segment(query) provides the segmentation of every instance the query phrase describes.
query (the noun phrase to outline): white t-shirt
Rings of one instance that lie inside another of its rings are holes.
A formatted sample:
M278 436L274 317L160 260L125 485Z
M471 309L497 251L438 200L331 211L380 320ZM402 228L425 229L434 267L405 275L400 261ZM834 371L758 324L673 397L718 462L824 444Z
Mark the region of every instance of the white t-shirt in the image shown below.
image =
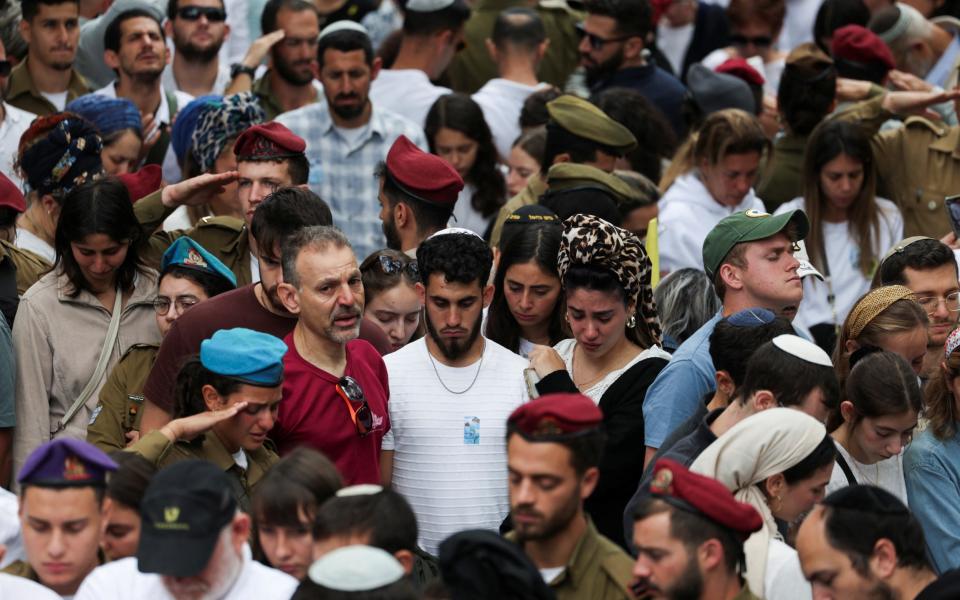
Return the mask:
M650 358L663 358L669 361L672 356L657 346L653 346L641 352L621 368L610 372L602 379L591 387L582 393L598 404L610 386L614 384L621 375L640 361ZM571 338L563 340L556 344L554 348L563 360L569 373L573 373L573 356L576 345L576 340Z
M390 110L407 118L423 128L427 114L434 103L441 96L452 93L450 89L434 85L423 71L416 69L383 69L372 83L370 91L370 99L375 106Z
M456 227L465 228L476 233L481 236L484 235L490 223L496 215L496 213L491 214L489 217L485 217L471 205L473 196L476 192L476 187L468 182L460 192L451 218L448 223L448 227Z
M501 158L505 161L509 156L513 144L520 135L519 117L524 102L530 95L550 85L543 82L533 86L499 78L495 78L490 80L471 97L482 109L485 120L490 128L496 148Z
M5 600L62 600L62 597L46 587L29 579L4 573L0 573L0 599Z
M189 214L186 206L179 206L163 221L162 228L163 231L175 231L187 229L191 229L193 225L190 220Z
M2 102L3 118L0 122L0 172L7 176L18 189L23 190L23 183L20 177L13 168L13 164L17 156L18 147L21 136L29 127L36 115Z
M866 465L855 460L840 443L835 443L837 451L846 461L852 472L858 484L867 484L879 487L898 497L907 506L908 500L904 477L902 460L903 452L890 458L871 465ZM838 464L835 464L831 477L825 491L827 495L849 485L848 479Z
M657 47L663 52L677 77L681 76L684 59L688 48L692 40L694 32L694 23L678 27L671 27L666 19L661 19L657 29Z
M135 556L104 564L97 568L84 580L75 596L75 600L174 600L173 596L165 588L159 575L142 573L138 569L138 564ZM218 600L288 600L294 593L299 583L296 579L278 570L267 567L249 558L249 550L244 548L244 564L237 580L227 593Z
M25 551L23 545L21 531L21 526L18 514L19 506L18 496L7 490L0 487L0 543L6 547L6 552L0 562L0 568L4 568L13 562L26 559ZM5 589L0 582L0 590ZM6 598L1 593L0 599Z
M16 227L16 236L14 240L14 246L34 252L52 264L55 262L56 253L54 248L45 241L28 230Z
M764 598L780 600L810 600L812 596L812 589L810 584L804 577L797 552L792 548L782 541L772 538L769 543L767 561L764 576Z
M486 340L481 364L452 369L429 356L425 340L421 338L384 357L390 381L389 409L391 429L383 438L382 449L394 451L392 485L411 505L418 519L421 548L435 555L440 542L458 531L478 528L496 531L509 511L505 444L506 422L513 410L528 400L523 371L529 362L490 340Z
M68 91L54 93L40 92L43 97L56 107L58 111L63 111L67 102Z
M838 223L823 222L823 236L830 276L830 284L813 277L806 277L803 281L804 290L803 299L793 323L795 327L806 329L819 323L829 323L842 324L849 312L861 296L870 290L870 281L860 269L859 262L861 249L851 235L848 222ZM886 251L903 238L903 221L900 211L893 202L878 197L876 201L879 211L879 228L875 235L873 255L881 258ZM804 198L797 198L780 206L774 213L778 214L805 208ZM836 312L835 318L827 297L831 288L835 297L834 305Z

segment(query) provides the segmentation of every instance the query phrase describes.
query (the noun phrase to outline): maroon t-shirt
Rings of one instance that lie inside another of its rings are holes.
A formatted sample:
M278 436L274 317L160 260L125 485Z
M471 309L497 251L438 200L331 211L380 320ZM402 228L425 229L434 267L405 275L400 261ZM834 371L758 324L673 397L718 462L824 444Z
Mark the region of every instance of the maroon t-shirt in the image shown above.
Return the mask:
M209 338L218 330L242 327L273 335L282 339L292 331L298 321L294 315L282 316L270 312L258 302L255 292L256 283L219 295L193 307L177 319L163 340L155 363L144 387L144 396L155 405L172 414L174 407L174 394L176 377L182 364L189 356L199 353L201 342Z
M269 437L276 443L281 457L299 446L312 447L322 452L336 465L346 485L380 483L379 457L383 437L390 427L387 405L389 394L387 370L381 356L373 346L361 339L347 342L345 375L351 376L359 383L372 413L373 431L364 437L359 436L346 404L336 390L339 378L307 362L298 352L291 333L284 340L288 348L284 361L283 399L279 405L276 423Z

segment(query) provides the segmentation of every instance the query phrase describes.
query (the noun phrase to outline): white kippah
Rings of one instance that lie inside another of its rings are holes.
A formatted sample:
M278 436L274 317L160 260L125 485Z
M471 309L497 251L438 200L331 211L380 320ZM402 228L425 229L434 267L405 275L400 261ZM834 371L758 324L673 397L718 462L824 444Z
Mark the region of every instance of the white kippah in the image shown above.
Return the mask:
M882 32L876 32L878 37L888 46L895 42L909 30L912 23L916 21L922 21L926 19L919 11L910 5L899 2L895 4L899 12L898 18L891 28Z
M308 576L314 583L328 589L347 592L366 591L377 589L399 581L405 574L403 567L392 555L382 549L363 545L353 545L336 549L324 555L313 563L308 570Z
M797 270L797 275L802 279L808 276L814 276L823 282L824 278L823 275L816 269L810 261L806 251L804 241L801 240L797 242L798 249L794 256L800 264Z
M410 0L406 5L406 10L418 12L435 12L446 8L454 4L455 0Z
M789 334L783 334L773 338L772 343L779 349L800 359L813 364L829 367L833 367L830 357L824 350L815 344L798 336Z
M375 484L356 484L358 485L349 486L342 488L336 492L336 497L348 497L368 495L373 495L383 491L383 487Z
M340 31L355 31L363 34L369 37L369 33L364 26L356 22L348 20L341 20L333 23L324 28L320 33L317 40L321 40L328 35Z
M425 239L431 239L442 235L457 234L466 234L474 236L482 240L483 238L475 232L471 230L465 228L457 227L448 227L436 232L429 236Z

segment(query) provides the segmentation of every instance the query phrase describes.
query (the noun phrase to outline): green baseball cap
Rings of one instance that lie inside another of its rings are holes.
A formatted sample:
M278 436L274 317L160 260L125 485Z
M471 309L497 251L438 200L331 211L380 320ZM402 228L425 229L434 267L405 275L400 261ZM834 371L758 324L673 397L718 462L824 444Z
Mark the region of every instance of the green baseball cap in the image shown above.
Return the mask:
M805 238L809 230L809 222L803 210L796 210L775 215L752 209L744 212L739 212L724 218L712 229L705 239L702 251L704 268L709 277L713 278L727 255L736 244L765 239L783 231L792 223L795 224L793 242L799 241Z
M636 138L625 126L614 120L595 105L586 100L567 94L559 97L547 103L546 108L551 119L562 128L576 135L622 152L628 152L637 146Z

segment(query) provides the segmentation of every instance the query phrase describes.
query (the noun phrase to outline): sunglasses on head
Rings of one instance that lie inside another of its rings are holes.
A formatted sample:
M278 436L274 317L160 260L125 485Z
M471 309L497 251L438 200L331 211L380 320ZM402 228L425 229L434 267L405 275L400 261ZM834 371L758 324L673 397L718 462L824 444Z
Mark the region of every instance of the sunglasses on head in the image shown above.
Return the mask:
M5 77L9 75L12 70L12 63L8 60L0 60L0 77Z
M602 49L606 44L616 42L622 42L634 36L624 36L613 38L603 38L595 34L587 32L583 23L577 23L575 27L578 34L581 39L586 38L592 50L598 51Z
M741 35L731 35L730 38L732 44L736 46L743 46L752 45L759 48L771 47L773 41L771 36L761 36L749 37Z
M195 21L200 20L201 16L205 16L209 22L221 22L225 20L226 16L224 9L213 7L187 6L178 8L177 12L177 16L182 19L189 21Z
M419 269L416 261L405 262L399 259L394 259L387 255L381 255L378 259L379 264L384 273L390 275L401 273L405 273L411 281L419 281Z
M336 387L337 391L344 400L359 437L367 436L373 429L372 414L361 387L355 379L349 376L344 376L339 381ZM359 405L356 409L353 405Z

